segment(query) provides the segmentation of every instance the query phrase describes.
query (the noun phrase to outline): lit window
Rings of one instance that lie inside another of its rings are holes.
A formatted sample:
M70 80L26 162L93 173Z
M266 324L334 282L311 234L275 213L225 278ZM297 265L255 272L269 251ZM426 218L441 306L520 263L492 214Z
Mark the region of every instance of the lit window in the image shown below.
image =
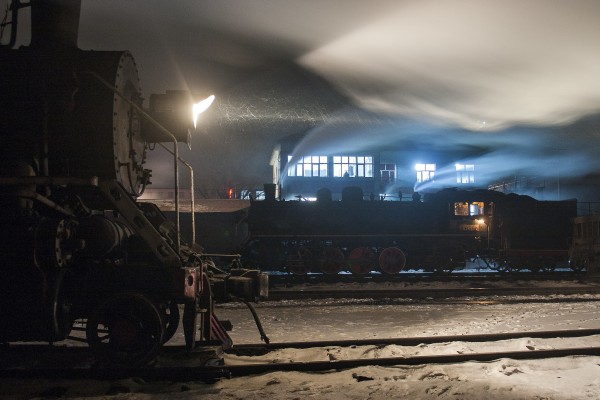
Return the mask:
M484 203L482 202L474 202L469 205L469 215L473 216L478 215L483 215L484 213Z
M287 174L288 176L307 177L327 177L327 156L306 156L300 158L295 165L288 165ZM292 160L292 156L288 156L288 163Z
M454 215L459 216L476 216L484 214L484 202L474 202L470 203L466 202L455 202L454 205Z
M333 156L333 177L373 177L373 157L367 156Z
M394 182L396 177L396 164L380 164L380 169L381 181L384 182Z
M454 203L454 214L458 216L464 216L469 215L469 207L467 202L458 202Z
M475 183L474 168L474 164L455 164L457 176L457 183L462 184L470 184Z
M420 163L415 165L415 169L417 172L417 182L424 182L429 180L433 180L434 176L435 176L436 164L424 164Z

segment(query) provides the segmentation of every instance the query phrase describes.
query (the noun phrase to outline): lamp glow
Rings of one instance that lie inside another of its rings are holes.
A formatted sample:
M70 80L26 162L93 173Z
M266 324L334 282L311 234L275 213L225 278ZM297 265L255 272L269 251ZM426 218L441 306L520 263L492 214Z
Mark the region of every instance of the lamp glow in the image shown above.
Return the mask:
M193 104L192 110L193 112L194 128L196 128L199 114L200 114L208 109L213 102L215 98L214 94L210 96L203 100L197 103Z

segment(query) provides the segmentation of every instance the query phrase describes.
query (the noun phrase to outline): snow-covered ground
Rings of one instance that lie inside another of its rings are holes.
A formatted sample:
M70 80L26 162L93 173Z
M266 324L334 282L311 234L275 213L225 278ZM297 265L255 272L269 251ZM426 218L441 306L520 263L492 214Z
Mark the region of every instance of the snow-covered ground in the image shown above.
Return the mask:
M135 378L115 382L30 380L26 381L2 380L0 384L2 399L27 398L55 398L60 395L66 398L99 399L266 399L399 399L600 399L600 357L578 356L541 360L513 360L506 358L491 362L466 362L457 364L384 367L368 366L347 370L318 373L274 372L255 376L221 380L212 384L197 382L144 382ZM557 296L555 303L487 304L466 305L383 302L367 300L337 300L265 302L256 305L264 327L272 342L336 339L405 337L589 328L600 328L600 295L587 295L584 302L562 302L570 296ZM372 357L383 357L499 351L514 351L574 347L600 346L600 337L540 339L533 337L491 343L459 342L418 345L414 347L392 346L361 346L353 348L281 349L259 357L226 356L226 363L282 362ZM260 339L251 316L242 304L226 304L218 307L218 317L232 321L234 328L231 335L235 343L257 343Z

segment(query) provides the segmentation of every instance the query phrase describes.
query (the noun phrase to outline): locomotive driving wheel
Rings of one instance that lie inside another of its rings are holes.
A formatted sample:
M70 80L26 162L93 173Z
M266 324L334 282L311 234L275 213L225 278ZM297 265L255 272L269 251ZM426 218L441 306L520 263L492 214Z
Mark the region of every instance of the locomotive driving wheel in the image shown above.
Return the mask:
M509 260L501 259L496 262L496 265L495 270L502 273L508 273L513 271L513 266L512 264Z
M322 272L326 274L334 275L340 272L344 267L346 263L345 257L343 251L337 247L327 246L323 248L323 250L319 259L319 267Z
M589 263L589 258L584 256L581 256L577 257L573 257L569 262L570 268L575 272L581 272L588 267Z
M380 253L379 258L379 264L381 271L389 275L393 275L401 271L405 267L406 263L406 257L402 250L396 247L387 247Z
M110 364L135 366L145 364L153 360L157 355L163 342L164 326L160 312L150 299L139 293L120 293L107 298L87 320L86 329L86 337L89 345L99 360Z
M311 269L313 262L313 255L310 249L304 246L300 246L288 256L287 263L287 267L288 271L295 275L305 275L309 273Z
M349 255L348 259L348 263L353 273L357 275L362 275L367 274L375 268L377 261L376 255L370 248L366 247L357 247L352 250Z

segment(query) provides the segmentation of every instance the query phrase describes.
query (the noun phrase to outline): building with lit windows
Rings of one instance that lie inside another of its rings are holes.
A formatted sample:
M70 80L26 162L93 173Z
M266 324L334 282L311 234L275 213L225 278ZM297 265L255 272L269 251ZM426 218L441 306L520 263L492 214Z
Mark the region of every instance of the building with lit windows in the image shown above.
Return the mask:
M278 198L289 200L299 199L312 200L316 199L318 190L327 189L330 193L333 200L341 199L343 189L347 187L360 187L365 198L412 201L414 191L425 192L445 187L477 188L477 166L469 159L477 154L471 148L461 153L448 154L405 143L396 149L391 146L374 148L353 152L327 154L317 151L312 154L293 154L299 137L293 137L281 142L274 150L271 159L271 165Z

